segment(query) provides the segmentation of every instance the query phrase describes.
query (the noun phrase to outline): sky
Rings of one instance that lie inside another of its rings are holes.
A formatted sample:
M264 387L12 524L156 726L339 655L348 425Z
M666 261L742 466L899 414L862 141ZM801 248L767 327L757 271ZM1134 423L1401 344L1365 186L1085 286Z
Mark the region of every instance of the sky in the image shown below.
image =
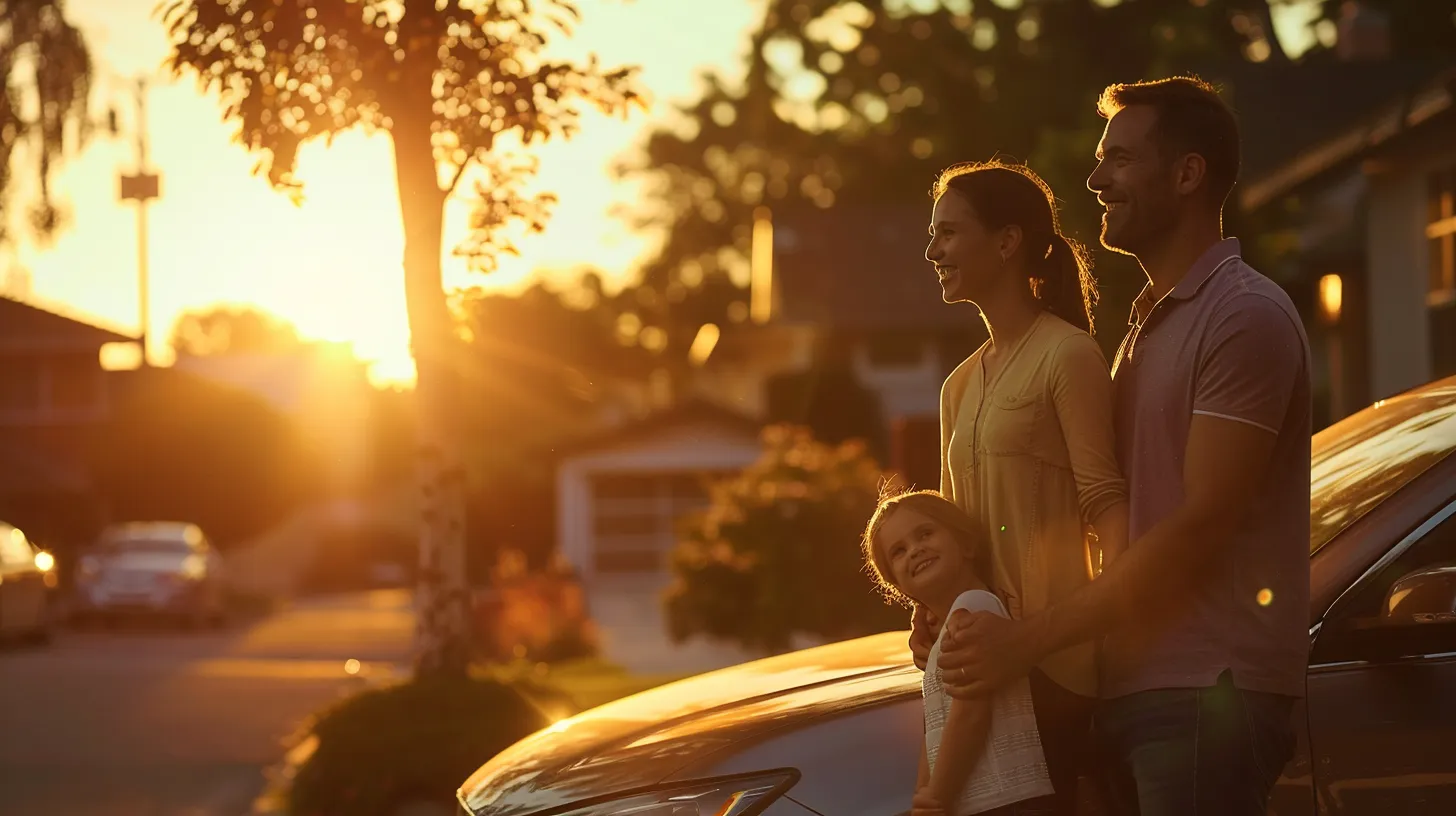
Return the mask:
M388 141L349 132L327 147L320 142L304 148L298 164L307 199L298 207L250 172L257 160L234 142L215 98L204 96L190 79L169 80L160 68L169 50L163 26L153 13L158 0L69 0L69 15L86 36L97 64L96 113L115 104L122 119L121 137L97 136L54 180L71 213L71 226L48 247L22 243L18 260L30 274L31 301L134 335L138 324L137 220L134 205L118 200L118 175L135 170L135 76L155 76L146 100L151 164L161 175L161 198L149 205L150 355L155 364L172 359L165 341L179 313L220 304L253 304L294 323L305 337L352 342L377 384L408 383L413 376L403 295L401 230ZM624 121L587 111L576 139L540 146L540 185L561 195L547 232L518 240L521 258L503 258L500 271L487 277L468 272L460 262L446 257L446 286L512 287L538 270L566 270L588 263L622 276L648 247L646 236L632 234L607 212L614 203L630 201L634 186L611 182L606 167L636 143L673 102L695 97L698 69L715 67L734 77L757 4L747 0L578 0L584 17L571 49L595 52L606 65L638 64L654 105ZM469 202L466 195L447 209L446 250L462 238Z
M162 177L162 197L149 206L149 353L154 364L171 361L166 339L179 314L220 304L254 305L292 322L306 338L351 342L377 384L408 384L413 378L403 293L401 228L387 138L345 133L330 146L311 142L298 161L306 198L300 207L250 173L257 160L234 142L215 98L204 96L190 78L172 80L160 69L169 50L164 29L155 15L157 0L69 0L69 16L84 30L97 66L96 113L114 105L121 115L122 135L97 137L54 178L71 213L70 226L48 247L25 242L17 249L19 264L28 271L31 302L131 334L138 326L137 220L134 205L118 201L118 175L135 170L135 77L152 76L146 103L151 165ZM457 260L446 257L446 287L517 287L537 273L565 272L589 263L622 280L649 247L650 236L635 234L607 211L615 204L632 201L635 184L613 182L606 170L677 103L693 99L701 70L715 69L731 80L739 76L748 34L760 4L755 0L578 0L584 16L570 49L598 54L606 65L638 64L654 107L625 121L586 111L576 139L539 146L540 185L561 195L546 232L518 240L521 256L502 258L501 271L487 277L471 273ZM462 197L447 207L446 251L462 238L470 201ZM1306 12L1291 6L1280 17L1294 28Z

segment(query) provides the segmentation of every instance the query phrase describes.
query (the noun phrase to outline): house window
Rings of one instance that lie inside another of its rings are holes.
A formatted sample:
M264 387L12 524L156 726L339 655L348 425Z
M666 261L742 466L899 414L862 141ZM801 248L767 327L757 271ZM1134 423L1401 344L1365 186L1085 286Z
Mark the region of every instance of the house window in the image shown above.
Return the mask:
M1429 279L1427 296L1429 306L1449 305L1456 300L1456 167L1439 172L1432 173L1429 181L1428 214L1426 233L1430 255Z
M593 565L597 573L644 573L661 571L667 567L667 555L677 542L677 524L684 516L706 507L708 500L706 484L711 474L687 472L671 473L598 473L591 478L593 518Z

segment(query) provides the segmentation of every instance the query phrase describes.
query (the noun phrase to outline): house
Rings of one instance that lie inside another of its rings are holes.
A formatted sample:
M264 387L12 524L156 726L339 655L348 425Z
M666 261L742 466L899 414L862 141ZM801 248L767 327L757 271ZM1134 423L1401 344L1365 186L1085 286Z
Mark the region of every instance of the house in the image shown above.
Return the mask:
M1334 421L1374 401L1456 372L1456 102L1456 58L1438 57L1424 60L1377 60L1318 67L1308 73L1322 88L1308 88L1306 108L1324 107L1342 115L1335 121L1314 127L1287 107L1302 94L1286 83L1282 100L1267 99L1268 108L1284 107L1284 115L1267 117L1293 126L1281 135L1288 149L1279 159L1250 167L1237 194L1244 216L1284 226L1297 250L1280 274L1306 312L1316 363L1317 410L1325 421Z
M0 518L21 528L44 546L65 549L90 539L105 521L106 505L96 492L86 457L94 434L104 425L109 413L108 383L100 363L101 348L110 343L135 342L135 338L61 313L7 297L0 297Z
M670 642L659 598L672 581L667 558L677 540L677 524L685 516L708 505L706 480L740 470L758 458L760 422L705 401L695 400L600 434L564 454L556 473L558 549L582 582L590 612L600 634L603 652L610 659L635 671L656 672L704 670L741 662L749 657L732 647L702 642L679 645Z
M676 526L685 515L706 505L705 479L736 472L759 458L761 427L778 421L809 425L825 441L867 437L885 465L921 486L936 486L939 474L939 389L946 374L986 338L974 307L944 305L936 278L924 259L925 212L887 218L881 211L812 208L773 214L771 276L762 273L754 285L772 287L760 297L760 314L725 332L676 393L637 400L658 410L606 429L559 454L556 479L558 548L580 576L607 658L636 671L697 671L736 663L752 657L733 647L697 639L681 645L669 641L660 597L672 580L666 557L677 541Z

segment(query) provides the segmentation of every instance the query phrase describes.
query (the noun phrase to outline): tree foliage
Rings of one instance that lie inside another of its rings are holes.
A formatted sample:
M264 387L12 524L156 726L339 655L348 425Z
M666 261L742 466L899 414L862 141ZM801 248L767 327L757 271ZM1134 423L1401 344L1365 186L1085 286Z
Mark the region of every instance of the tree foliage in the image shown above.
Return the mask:
M633 69L604 70L593 59L581 64L548 58L547 45L556 36L569 36L580 16L574 3L564 0L531 3L416 0L340 2L313 0L243 0L227 3L173 0L162 13L174 45L173 70L194 72L202 86L220 97L226 118L238 123L237 140L263 157L257 168L274 186L299 194L302 188L296 165L299 148L310 139L327 139L352 128L392 135L398 156L411 163L399 169L401 183L429 180L441 202L475 163L484 171L474 185L479 204L470 237L461 245L481 269L490 270L499 251L510 249L498 229L516 220L540 229L554 198L524 192L532 164L527 156L502 149L511 138L525 145L575 133L582 103L619 113L639 99ZM406 201L411 211L438 202Z
M206 356L247 353L284 354L300 351L305 344L291 323L255 307L235 307L219 306L204 310L187 312L179 316L172 330L170 343L179 355Z
M93 64L81 33L67 18L65 0L0 0L0 79L4 85L0 100L0 243L7 241L14 169L13 159L19 154L32 163L38 198L27 210L29 225L38 238L49 238L64 222L63 213L51 187L53 173L65 155L79 148L92 129L88 116Z
M751 649L774 653L789 649L795 634L834 640L903 628L905 615L885 605L864 573L857 540L876 505L882 473L860 442L831 446L815 441L806 429L779 424L764 430L764 456L742 473L711 486L712 503L704 513L686 522L671 562L675 579L665 601L671 636L679 641L697 635L731 641Z
M618 165L623 176L643 180L648 196L630 215L634 225L662 229L666 243L645 265L642 285L663 292L675 285L687 286L687 303L700 297L696 281L731 270L742 285L756 208L768 206L778 220L806 207L889 212L928 208L927 192L936 172L952 163L1001 156L1028 161L1062 197L1063 224L1086 242L1096 244L1096 204L1084 186L1103 123L1094 111L1097 94L1108 84L1196 71L1219 83L1222 66L1287 60L1272 27L1270 0L1123 0L770 0L751 38L742 83L707 75L705 92ZM1398 53L1456 47L1455 3L1371 2L1391 16L1392 48ZM1126 259L1102 253L1105 325L1120 326L1140 277ZM1343 14L1343 3L1331 0L1321 7L1328 27ZM1301 59L1319 59L1327 47L1318 44Z

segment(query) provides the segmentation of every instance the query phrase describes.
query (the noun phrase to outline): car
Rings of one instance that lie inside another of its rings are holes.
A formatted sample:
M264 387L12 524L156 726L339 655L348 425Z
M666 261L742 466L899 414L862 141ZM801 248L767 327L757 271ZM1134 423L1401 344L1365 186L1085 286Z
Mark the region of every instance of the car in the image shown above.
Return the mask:
M173 616L194 625L219 625L225 618L223 560L202 530L195 524L180 522L131 522L106 527L94 548L80 558L73 603L74 615L83 619L126 613Z
M48 552L35 547L21 530L7 523L0 522L0 638L21 637L36 642L45 642L51 638L53 620L51 602L57 582L54 557Z
M1274 790L1268 813L1287 816L1387 813L1420 816L1456 813L1456 568L1456 380L1454 376L1381 401L1320 432L1312 439L1310 657L1305 698L1296 706L1297 749ZM922 738L920 676L911 661L905 632L892 632L782 655L683 680L564 719L516 744L487 762L456 790L461 812L473 816L818 816L897 816L908 811Z

